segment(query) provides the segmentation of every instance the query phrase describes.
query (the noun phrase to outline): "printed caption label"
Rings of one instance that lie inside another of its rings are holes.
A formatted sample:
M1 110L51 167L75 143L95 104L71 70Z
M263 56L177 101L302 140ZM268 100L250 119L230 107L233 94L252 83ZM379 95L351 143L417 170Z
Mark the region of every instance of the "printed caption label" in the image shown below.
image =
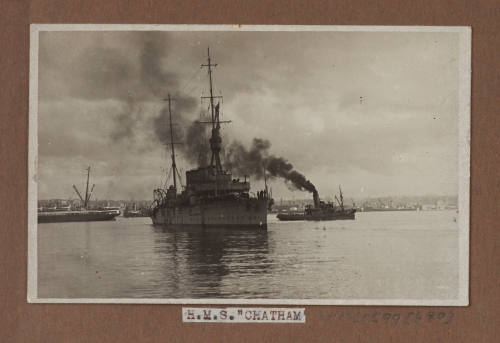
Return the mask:
M182 307L182 316L183 322L202 322L231 323L305 323L306 319L305 314L305 308L243 308L239 307L219 308L200 308Z

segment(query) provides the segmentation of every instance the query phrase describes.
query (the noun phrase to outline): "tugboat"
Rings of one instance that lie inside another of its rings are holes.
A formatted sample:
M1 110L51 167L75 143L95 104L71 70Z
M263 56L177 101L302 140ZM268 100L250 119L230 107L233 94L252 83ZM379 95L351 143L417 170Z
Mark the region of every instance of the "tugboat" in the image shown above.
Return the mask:
M212 71L217 64L212 63L209 49L207 63L201 66L207 68L209 78L210 96L204 97L209 99L209 107L212 119L203 123L211 125L211 137L209 141L211 152L211 158L210 165L187 171L186 176L186 185L179 194L176 175L180 175L176 167L172 120L171 101L170 94L168 98L168 105L170 125L171 149L173 184L166 189L161 188L154 190L154 199L151 209L151 218L154 225L160 225L168 228L181 226L210 227L237 229L267 229L267 215L270 202L267 186L254 197L250 192L250 183L245 176L244 182L233 178L231 172L223 169L220 157L222 141L220 133L221 123L226 123L230 121L221 121L219 117L220 102L215 105L215 100L222 97L213 95Z
M306 205L305 209L303 213L281 213L277 215L277 218L282 221L294 221L303 220L316 221L339 220L354 220L356 210L355 208L347 209L344 206L342 191L339 186L340 196L339 194L340 200L335 196L339 206L336 206L332 203L326 203L320 200L318 192L315 188L313 191L313 197L314 205Z
M87 169L87 180L85 198L83 198L75 185L73 187L83 204L83 208L80 210L71 210L70 206L58 211L58 209L54 210L50 209L46 210L42 208L38 213L38 223L72 222L91 221L99 221L114 220L116 216L120 215L120 210L116 209L91 210L87 210L88 205L95 185L93 185L89 193L90 166Z

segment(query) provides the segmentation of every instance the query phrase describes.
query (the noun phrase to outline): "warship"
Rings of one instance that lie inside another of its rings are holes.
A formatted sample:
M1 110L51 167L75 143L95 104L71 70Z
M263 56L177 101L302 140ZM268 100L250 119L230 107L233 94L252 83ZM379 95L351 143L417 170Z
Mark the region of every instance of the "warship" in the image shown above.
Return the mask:
M46 209L39 209L37 219L38 223L74 222L91 221L99 221L114 220L115 217L120 215L120 210L116 209L87 210L89 203L95 184L92 187L89 192L90 166L87 169L87 179L85 197L84 199L74 184L73 187L83 204L83 208L79 210L71 210L71 206Z
M320 200L318 191L314 188L313 193L313 205L306 205L303 213L281 213L277 215L277 218L282 221L291 221L306 220L315 221L338 220L354 220L356 209L354 208L347 209L344 205L343 198L343 194L341 188L339 187L340 192L339 197L335 196L336 201L338 202L338 206L336 206L330 202L326 203Z
M222 140L220 132L222 123L229 123L229 121L221 121L219 116L220 106L220 101L215 105L215 100L223 97L213 95L213 69L218 65L211 62L209 49L208 48L207 63L200 66L207 68L210 94L201 99L209 99L210 120L199 124L209 124L211 128L211 136L208 143L211 151L211 157L209 166L200 166L196 169L186 171L185 184L179 192L177 178L180 174L177 169L175 158L175 146L172 120L171 99L169 94L167 99L168 103L170 132L171 170L173 177L173 184L168 187L155 189L153 193L154 199L151 208L151 218L154 225L160 225L166 227L179 227L191 226L204 228L211 227L237 229L267 229L267 218L268 208L271 203L267 187L255 195L250 192L250 183L246 175L243 181L232 176L231 171L223 169L220 156L222 145Z

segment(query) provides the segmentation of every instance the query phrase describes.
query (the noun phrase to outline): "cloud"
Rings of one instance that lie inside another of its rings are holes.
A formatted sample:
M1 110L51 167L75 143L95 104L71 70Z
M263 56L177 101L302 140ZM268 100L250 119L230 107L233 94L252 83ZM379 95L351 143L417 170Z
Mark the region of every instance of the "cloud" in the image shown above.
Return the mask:
M58 186L67 176L78 177L70 170L89 163L96 165L96 184L115 185L107 187L106 196L113 198L135 195L149 198L155 182L165 176L160 166L168 167L169 142L168 109L163 99L170 93L176 100L172 103L177 139L185 142L178 149L179 165L185 169L198 163L200 140L194 139L205 126L190 124L206 114L207 103L200 104L198 96L207 94L207 71L199 67L206 59L206 47L210 45L214 63L219 63L214 73L215 90L224 94L221 116L233 123L223 126L223 138L227 144L236 139L248 150L254 137L269 140L272 144L269 153L286 159L307 176L321 192L332 192L341 182L346 192L356 193L362 185L374 193L411 194L426 192L453 194L457 192L457 127L458 43L456 33L283 32L41 32L40 37L39 80L39 148L41 197L56 197L67 193L72 181L65 187ZM286 197L291 194L287 187L275 180L274 188Z

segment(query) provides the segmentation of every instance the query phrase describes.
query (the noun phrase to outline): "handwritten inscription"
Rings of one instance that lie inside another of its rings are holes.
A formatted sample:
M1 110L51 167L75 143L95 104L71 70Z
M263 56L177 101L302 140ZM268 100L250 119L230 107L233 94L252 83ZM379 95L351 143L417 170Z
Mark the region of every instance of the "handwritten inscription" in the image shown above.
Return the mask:
M420 324L429 323L450 324L455 315L455 311L414 311L401 313L399 312L383 312L375 311L373 312L360 312L320 313L320 320L327 321L339 320L344 321L350 321L356 324L366 323L379 324L384 324L396 326L401 325Z

